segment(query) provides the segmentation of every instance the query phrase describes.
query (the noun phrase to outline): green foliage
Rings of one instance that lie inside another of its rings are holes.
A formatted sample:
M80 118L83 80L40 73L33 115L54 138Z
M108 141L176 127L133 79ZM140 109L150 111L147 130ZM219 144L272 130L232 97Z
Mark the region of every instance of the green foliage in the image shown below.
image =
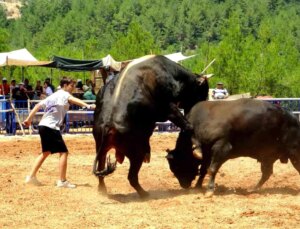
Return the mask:
M3 28L7 26L8 24L8 22L6 18L6 10L2 6L0 3L0 28Z
M119 56L121 60L133 59L142 56L153 53L157 54L159 53L158 48L155 44L153 38L150 33L144 30L138 23L134 22L130 24L128 29L128 33L124 35L120 35L119 37L113 45L111 50L111 54L114 56Z
M231 94L249 92L254 96L260 94L267 94L279 97L299 97L300 90L298 86L300 70L299 64L300 54L300 2L296 0L262 0L258 1L232 0L125 0L26 0L21 8L22 18L8 21L5 17L5 10L0 6L0 51L25 47L33 53L38 59L47 60L56 55L79 59L99 59L110 53L116 60L124 60L136 58L148 54L167 54L180 51L187 55L197 54L197 56L182 63L188 68L195 72L201 72L210 61L216 58L215 62L206 72L216 74L211 80L212 88L217 81L223 81ZM26 68L25 75L34 80L39 78L43 79L51 73L49 69L39 68ZM66 73L76 78L83 78L87 73ZM53 69L52 73L56 79L64 73ZM21 74L18 68L13 68L13 75Z
M0 52L5 52L9 51L9 34L7 30L5 29L0 28Z

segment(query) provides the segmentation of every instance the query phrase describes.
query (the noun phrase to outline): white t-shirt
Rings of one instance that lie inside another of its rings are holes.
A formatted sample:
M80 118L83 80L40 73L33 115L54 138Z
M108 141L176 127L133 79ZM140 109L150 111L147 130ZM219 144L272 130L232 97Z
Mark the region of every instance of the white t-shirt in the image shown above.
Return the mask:
M226 95L227 97L228 93L226 89L214 89L213 92L213 97L216 99L221 99L225 98Z
M45 112L39 124L39 126L45 126L53 129L60 130L60 126L62 125L64 118L66 114L69 109L69 105L68 100L71 95L70 94L70 93L63 90L58 90L58 91L52 94L48 97L40 102L39 104L44 108L44 112Z
M51 87L48 86L45 91L46 95L49 96L52 94L53 94L53 92L51 88Z

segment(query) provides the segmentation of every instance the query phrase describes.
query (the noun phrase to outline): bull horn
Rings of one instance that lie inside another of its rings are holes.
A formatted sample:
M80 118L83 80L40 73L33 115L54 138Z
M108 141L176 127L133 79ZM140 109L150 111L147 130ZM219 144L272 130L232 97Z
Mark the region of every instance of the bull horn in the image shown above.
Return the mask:
M202 74L214 63L216 59L213 59L203 70L200 74Z
M195 147L195 149L193 146L193 156L197 159L202 160L203 156L201 149L199 147Z
M207 74L205 75L204 75L207 79L213 76L215 74Z

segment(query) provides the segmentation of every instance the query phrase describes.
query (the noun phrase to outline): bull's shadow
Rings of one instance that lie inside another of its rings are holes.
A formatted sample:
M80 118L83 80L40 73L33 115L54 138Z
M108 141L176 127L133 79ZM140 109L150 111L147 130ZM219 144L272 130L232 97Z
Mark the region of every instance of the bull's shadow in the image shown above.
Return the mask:
M108 194L108 198L116 201L124 203L133 202L142 202L152 200L166 199L175 198L179 196L186 195L195 194L195 190L193 189L185 189L167 190L158 189L156 190L149 190L149 194L151 194L146 198L140 198L137 194L136 192L131 193L127 194Z
M205 198L204 194L205 194L206 189L189 188L191 189L162 190L161 189L153 190L149 191L150 196L146 198L141 198L134 192L127 194L108 194L108 198L122 203L137 202L142 202L152 200L166 199L175 198L184 195L192 195L199 194L199 197ZM216 188L214 195L215 196L240 195L246 197L254 194L263 196L268 194L269 195L281 194L286 195L296 196L300 194L299 190L295 188L287 187L278 187L262 188L259 190L254 192L250 192L245 188L236 188L228 187L221 185Z
M295 188L287 187L273 187L265 188L263 187L260 189L259 190L250 192L247 188L236 188L228 187L221 185L217 187L214 193L214 195L219 196L234 195L238 195L247 196L255 194L259 195L263 195L270 194L270 195L277 194L282 194L296 196L300 194L299 190Z

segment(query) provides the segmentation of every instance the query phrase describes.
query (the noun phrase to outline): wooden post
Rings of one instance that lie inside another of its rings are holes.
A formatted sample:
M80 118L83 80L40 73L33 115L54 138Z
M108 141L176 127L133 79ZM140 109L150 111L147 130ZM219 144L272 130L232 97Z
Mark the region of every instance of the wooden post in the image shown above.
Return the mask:
M22 131L23 135L24 137L25 135L25 131L24 130L21 122L18 114L16 111L14 106L11 100L10 99L10 103L11 107L15 114L19 125Z
M27 101L28 111L28 116L30 112L30 100L28 97ZM29 134L32 135L32 125L30 125L29 128Z

